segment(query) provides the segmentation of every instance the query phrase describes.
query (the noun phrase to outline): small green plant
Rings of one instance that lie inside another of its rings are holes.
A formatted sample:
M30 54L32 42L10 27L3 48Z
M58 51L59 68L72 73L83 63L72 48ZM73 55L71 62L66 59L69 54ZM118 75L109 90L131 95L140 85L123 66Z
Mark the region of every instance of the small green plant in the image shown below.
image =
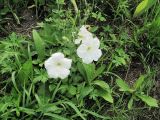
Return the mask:
M158 107L158 101L155 99L149 96L145 95L141 88L142 84L145 80L145 77L147 76L141 75L136 81L133 86L134 87L129 87L129 86L125 81L121 79L117 79L116 82L119 87L120 87L120 91L124 91L123 92L131 94L131 97L128 103L128 108L131 109L133 105L133 101L136 100L137 100L137 98L141 99L143 101L148 105L152 107Z

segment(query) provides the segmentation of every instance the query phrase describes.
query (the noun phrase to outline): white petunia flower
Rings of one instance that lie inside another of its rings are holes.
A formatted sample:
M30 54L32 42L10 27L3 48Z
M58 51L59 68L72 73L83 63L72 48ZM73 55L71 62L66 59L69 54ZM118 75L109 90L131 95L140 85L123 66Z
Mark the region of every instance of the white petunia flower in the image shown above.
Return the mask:
M87 64L88 64L94 61L99 61L97 60L101 57L102 53L103 52L99 49L100 45L100 42L98 38L94 38L91 40L85 41L78 47L77 52L77 54L81 59L82 57L82 61Z
M51 55L51 57L46 60L44 66L45 64L45 67L50 78L59 78L63 79L67 77L70 73L70 70L69 70L71 67L72 60L67 58L64 58L64 54L59 52L57 53L55 53Z
M83 25L80 29L79 34L78 32L78 37L75 41L75 44L80 44L81 40L82 42L82 43L87 40L94 38L93 37L92 33L91 33L87 30L85 25Z

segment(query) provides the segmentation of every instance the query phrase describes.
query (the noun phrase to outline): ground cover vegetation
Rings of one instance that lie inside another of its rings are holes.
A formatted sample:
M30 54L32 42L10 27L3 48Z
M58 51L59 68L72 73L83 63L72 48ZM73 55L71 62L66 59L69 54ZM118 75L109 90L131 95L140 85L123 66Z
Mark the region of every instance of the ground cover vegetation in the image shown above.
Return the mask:
M51 120L128 120L160 120L160 111L159 107L160 93L160 15L160 0L0 0L0 91L0 119L5 120Z

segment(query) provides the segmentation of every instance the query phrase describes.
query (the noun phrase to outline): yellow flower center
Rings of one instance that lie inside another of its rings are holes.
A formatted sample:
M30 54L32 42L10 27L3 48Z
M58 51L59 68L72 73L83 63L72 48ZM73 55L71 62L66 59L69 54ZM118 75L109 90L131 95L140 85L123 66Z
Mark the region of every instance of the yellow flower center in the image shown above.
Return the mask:
M57 66L61 66L62 64L59 62L56 63Z
M87 47L87 51L89 51L93 48L90 46L89 46Z

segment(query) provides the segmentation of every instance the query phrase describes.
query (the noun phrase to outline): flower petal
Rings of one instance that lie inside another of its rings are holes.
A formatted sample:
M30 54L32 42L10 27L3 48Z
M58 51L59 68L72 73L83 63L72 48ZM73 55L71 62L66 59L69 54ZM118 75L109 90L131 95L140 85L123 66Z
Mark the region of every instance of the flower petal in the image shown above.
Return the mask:
M86 56L86 52L87 46L85 44L81 44L78 48L77 51L77 55L81 58L85 57Z
M98 61L98 60L101 56L102 55L102 51L99 49L98 49L94 51L96 53L92 54L92 57L94 61Z
M98 38L96 36L93 40L94 46L95 48L99 48L100 46L100 42Z
M59 73L56 69L52 68L48 68L50 69L47 69L47 71L49 78L55 78L55 79L59 77Z
M90 57L86 57L82 58L82 61L87 64L89 64L93 62L93 59Z
M64 68L60 70L62 71L59 73L59 77L62 79L66 78L70 73L70 70Z
M70 69L71 68L72 60L67 58L64 58L62 61L63 67L67 69Z
M59 60L64 58L64 54L60 52L58 52L51 55L51 57L55 60Z

